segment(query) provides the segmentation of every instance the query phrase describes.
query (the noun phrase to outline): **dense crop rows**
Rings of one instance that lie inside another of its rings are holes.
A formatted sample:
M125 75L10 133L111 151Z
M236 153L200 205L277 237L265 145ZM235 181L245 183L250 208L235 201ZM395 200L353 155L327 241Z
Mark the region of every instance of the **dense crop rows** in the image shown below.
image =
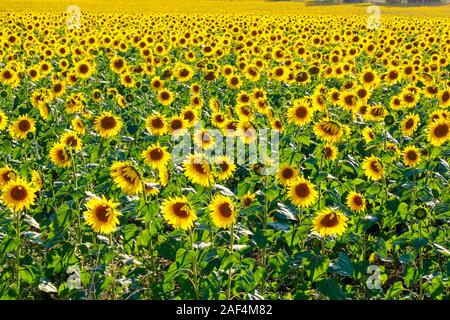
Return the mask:
M0 298L147 299L195 298L200 299L394 299L449 299L449 236L450 44L449 20L384 16L381 29L369 30L365 16L285 15L131 15L83 13L79 28L68 28L66 14L2 13L0 24ZM262 141L262 131L269 129L280 141L270 140L279 152L254 161L240 162L231 155L213 155L226 144L211 132L219 132L248 149ZM173 151L181 136L193 138L192 151L176 156Z

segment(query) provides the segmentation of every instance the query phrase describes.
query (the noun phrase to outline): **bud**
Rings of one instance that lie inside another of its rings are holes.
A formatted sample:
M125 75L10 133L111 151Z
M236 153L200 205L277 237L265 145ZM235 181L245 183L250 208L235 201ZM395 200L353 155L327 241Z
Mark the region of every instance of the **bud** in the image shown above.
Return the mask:
M428 213L427 207L421 206L417 208L416 209L414 213L415 217L419 220L423 220L427 217Z
M391 126L395 121L394 117L391 115L387 115L384 120L386 126Z

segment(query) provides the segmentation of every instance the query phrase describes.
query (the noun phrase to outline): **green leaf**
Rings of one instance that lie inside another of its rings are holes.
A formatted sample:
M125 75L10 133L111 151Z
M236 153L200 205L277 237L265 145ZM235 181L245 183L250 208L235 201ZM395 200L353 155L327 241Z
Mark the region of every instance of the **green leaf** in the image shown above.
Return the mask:
M389 299L398 298L403 291L404 290L403 285L401 281L397 281L399 282L396 282L390 287L386 293L385 298L385 299Z
M317 290L329 298L333 300L342 300L346 299L346 296L344 292L336 281L337 280L331 279L326 279L319 281L317 284Z
M345 253L341 252L340 251L338 258L334 260L330 267L331 270L335 273L346 276L353 277L354 273L354 271L353 264L351 260Z
M327 257L319 255L316 255L312 253L306 253L302 259L302 265L303 263L305 269L308 276L312 281L316 281L321 276L326 273L329 263L329 261Z

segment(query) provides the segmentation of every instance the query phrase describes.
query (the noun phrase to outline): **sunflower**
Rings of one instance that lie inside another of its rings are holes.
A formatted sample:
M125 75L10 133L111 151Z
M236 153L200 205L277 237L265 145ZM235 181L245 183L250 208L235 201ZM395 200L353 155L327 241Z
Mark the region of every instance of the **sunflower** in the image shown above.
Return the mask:
M169 224L175 228L179 228L185 230L191 229L197 219L197 215L194 209L185 196L179 197L172 197L164 200L161 205L161 212L163 216Z
M75 65L75 72L77 77L84 78L88 78L93 74L95 67L90 63L88 61L82 60Z
M178 136L184 134L187 127L186 122L182 116L173 116L169 121L167 125L168 131L171 135Z
M194 109L190 107L187 107L183 109L182 114L183 117L186 122L187 129L195 125L195 123L197 123L199 119L198 112Z
M31 182L33 186L37 191L41 190L44 183L42 177L42 176L38 171L34 170L33 170L31 174L32 178L31 177Z
M418 149L414 146L409 146L405 148L402 153L403 156L403 160L406 166L413 167L417 165L417 164L420 160L420 153Z
M14 180L15 179L17 175L13 169L7 165L5 166L0 168L0 187L6 185L10 180Z
M239 89L241 87L242 83L242 82L239 76L233 75L227 77L227 84L229 88L234 89Z
M400 95L401 102L402 106L406 107L407 108L411 108L415 107L419 99L419 95L412 92L408 90L404 90Z
M120 187L123 192L127 194L134 195L139 193L143 190L141 176L137 170L131 163L119 161L112 164L110 170L110 174L115 184Z
M343 213L336 209L326 208L316 214L318 215L314 218L313 225L313 231L319 233L322 237L340 235L344 233L347 227L347 223L348 219Z
M252 191L247 191L247 193L241 198L241 202L243 207L246 208L250 207L251 205L254 201L256 197L256 194L251 192Z
M84 213L84 217L86 224L90 226L95 232L105 234L109 234L113 232L119 223L118 216L122 215L117 209L120 203L113 202L113 200L109 200L104 196L101 198L93 198L88 201L86 205L87 209Z
M312 205L315 201L318 195L317 191L315 190L315 186L309 181L301 177L299 177L289 184L288 189L288 196L295 205L302 207L308 207Z
M170 90L166 89L160 89L158 93L158 99L160 103L164 106L167 106L171 104L174 98L174 95Z
M165 168L159 168L158 171L159 177L159 181L161 185L161 186L165 187L168 183L169 179L169 171L168 169L164 167Z
M214 127L218 128L222 128L226 125L227 121L227 119L226 115L222 112L218 111L214 111L211 116L211 122Z
M79 138L75 132L68 131L64 133L60 140L61 143L68 147L72 148L77 151L81 150L83 145L81 140Z
M197 183L203 186L207 187L211 185L214 181L212 172L211 167L209 163L203 155L190 155L183 163L184 170L184 174L188 179L194 183Z
M450 106L450 89L447 89L443 90L438 93L439 101L441 107L446 107Z
M270 121L270 125L272 129L281 133L283 132L284 128L283 122L278 118L274 118Z
M82 121L82 120L78 118L73 118L71 122L71 126L72 126L76 133L81 135L85 134L87 130L85 125Z
M363 211L366 207L366 201L363 195L360 193L353 191L351 191L348 195L346 199L346 203L347 205L352 211L357 212Z
M152 115L147 117L146 122L146 128L149 133L156 136L160 136L166 133L167 130L166 121L165 117L160 115Z
M362 130L362 134L365 142L368 143L374 140L376 136L372 129L370 127L366 127Z
M55 143L50 150L49 154L51 162L56 166L61 168L70 167L71 163L71 159L69 154L66 149L65 145L61 143Z
M151 88L155 91L158 91L163 89L164 85L164 81L159 78L161 77L153 77L150 83Z
M413 113L410 113L401 121L400 125L402 134L405 136L411 136L416 130L418 126L420 120L419 115Z
M245 144L250 144L254 142L257 138L257 134L256 129L253 124L247 121L241 121L238 123L238 127L237 134L240 138Z
M119 56L115 56L117 57L113 57L110 61L110 67L115 73L119 74L124 70L126 69L127 65L127 63L125 59Z
M322 156L326 159L333 161L337 158L338 152L338 148L335 146L331 144L327 143L322 148Z
M2 194L0 198L3 203L9 208L16 212L21 211L24 209L29 209L34 203L36 198L35 194L37 191L31 184L19 177L14 178L16 179L11 179L7 184L2 187Z
M312 108L303 101L299 100L295 100L293 105L287 111L287 118L289 123L294 123L295 125L302 126L311 122L314 111Z
M379 180L383 177L384 173L384 168L382 163L380 159L373 155L369 157L366 157L362 164L362 168L363 168L365 173L368 178L374 181L378 181Z
M218 179L223 181L228 179L233 176L234 173L236 169L236 166L231 159L226 156L219 156L214 159L214 174Z
M341 92L338 104L344 109L349 111L353 111L357 108L358 104L358 97L356 93L352 91L347 91L342 93Z
M35 124L35 120L31 118L26 115L21 115L16 121L11 124L9 130L10 134L13 139L18 140L22 139L26 137L28 133L37 131L36 130Z
M373 88L377 87L380 81L378 76L377 75L373 70L367 69L362 71L360 78L361 83L365 86L363 87Z
M147 149L142 152L142 159L143 157L145 163L152 167L152 168L157 169L164 167L166 167L171 158L171 154L168 152L166 147L161 147L159 143L159 142L155 145L150 145Z
M94 127L101 137L105 138L109 138L117 135L122 128L123 122L121 118L112 114L111 112L107 111L97 117L94 121Z
M332 143L337 141L342 136L343 132L341 126L338 122L331 120L327 118L324 118L315 124L314 129L314 133L321 139L327 142Z
M213 136L206 130L202 129L194 133L194 143L203 150L208 150L214 147L215 145L215 140Z
M146 180L143 182L144 186L144 191L147 195L152 196L158 195L160 191L160 187L162 187L154 180Z
M287 185L298 177L298 172L293 166L288 164L284 164L278 170L276 178L278 182L282 185L287 186Z
M450 119L440 119L430 123L428 129L428 139L433 146L439 146L445 143L450 137Z
M212 200L212 201L208 207L210 211L210 216L212 220L214 225L220 228L226 228L230 226L235 223L237 214L235 205L231 198L222 195L217 193Z
M8 118L5 113L4 113L0 111L0 131L4 130L7 126L8 120Z

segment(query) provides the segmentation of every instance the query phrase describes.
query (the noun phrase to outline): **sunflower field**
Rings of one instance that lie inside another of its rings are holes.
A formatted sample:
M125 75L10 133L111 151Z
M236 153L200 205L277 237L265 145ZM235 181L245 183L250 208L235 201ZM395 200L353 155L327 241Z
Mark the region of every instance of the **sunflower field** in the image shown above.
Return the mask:
M450 20L438 13L449 12L449 5L421 14L382 14L379 27L369 24L365 6L335 6L331 8L262 2L260 12L248 13L253 2L198 1L195 12L183 13L148 9L129 12L119 9L95 10L92 0L88 9L39 11L38 5L0 12L0 295L1 299L218 299L222 300L297 299L450 299L450 164ZM255 159L249 154L263 142L271 152ZM230 140L247 158L233 152L220 152ZM193 142L180 151L179 144L184 139ZM217 3L217 12L207 11Z

